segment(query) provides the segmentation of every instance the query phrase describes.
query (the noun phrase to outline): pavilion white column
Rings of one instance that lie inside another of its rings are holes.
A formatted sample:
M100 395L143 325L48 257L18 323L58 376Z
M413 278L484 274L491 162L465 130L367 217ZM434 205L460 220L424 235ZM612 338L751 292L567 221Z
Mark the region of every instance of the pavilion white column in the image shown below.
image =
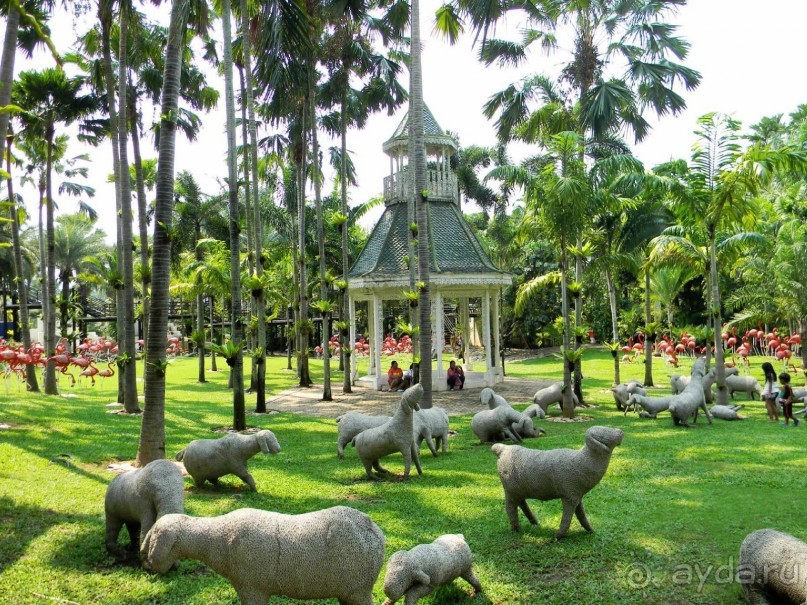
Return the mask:
M467 297L459 298L460 316L463 344L462 356L464 360L464 365L466 371L473 371L473 365L470 358L470 342L471 338L470 329L469 300Z
M499 367L500 349L499 300L498 291L494 291L492 298L492 312L491 316L492 326L492 361L491 366L495 368Z
M482 298L483 339L486 360L485 371L488 372L491 368L491 340L490 317L490 312L491 308L490 301L490 293L487 289Z
M348 302L349 328L349 339L348 346L350 347L352 364L351 362L351 384L355 381L358 373L357 366L357 357L355 348L356 338L356 324L355 301L352 296L348 295Z
M432 307L434 314L434 329L432 337L437 359L437 370L434 381L439 385L444 382L443 365L443 345L444 323L444 313L443 296L441 292L436 291L432 303Z
M374 321L374 306L373 299L368 299L368 332L366 336L367 340L369 340L370 347L369 354L369 364L368 375L375 375L375 356L374 352L376 344L375 340Z
M373 340L375 344L373 350L373 358L376 369L376 389L379 389L383 383L382 377L383 373L381 367L381 348L383 339L382 332L383 310L383 302L380 296L374 294L372 299L373 313Z

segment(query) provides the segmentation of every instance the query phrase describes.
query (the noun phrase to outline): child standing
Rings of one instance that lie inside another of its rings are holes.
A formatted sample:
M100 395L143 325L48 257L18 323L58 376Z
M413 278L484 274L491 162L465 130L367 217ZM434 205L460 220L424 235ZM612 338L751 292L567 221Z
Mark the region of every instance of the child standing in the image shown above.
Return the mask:
M792 418L794 422L794 426L799 426L799 421L793 415L792 411L793 401L793 391L790 385L791 378L789 374L784 372L779 375L779 380L781 384L781 395L780 400L782 404L785 420L782 424L786 427L789 423L789 419Z
M778 422L779 418L778 407L776 401L779 395L779 391L777 385L777 376L771 363L765 361L761 366L765 376L765 385L762 393L762 397L765 402L766 409L770 422Z

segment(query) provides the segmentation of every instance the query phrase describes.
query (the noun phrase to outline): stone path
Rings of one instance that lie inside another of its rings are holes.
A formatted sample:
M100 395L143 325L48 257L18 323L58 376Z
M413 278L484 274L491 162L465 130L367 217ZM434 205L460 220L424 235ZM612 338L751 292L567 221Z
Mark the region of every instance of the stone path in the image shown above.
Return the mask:
M377 415L391 415L400 401L401 393L381 392L362 387L354 386L352 394L342 394L340 383L333 386L333 401L327 402L321 401L322 385L315 385L309 388L294 387L267 399L267 408L274 410L314 417L325 417L334 418L339 415L353 411ZM450 416L462 415L476 412L481 410L480 389L465 389L461 391L447 391L433 393L433 405L444 408ZM495 391L503 396L512 404L529 403L536 390L547 386L552 382L543 380L528 380L505 377L505 381L495 387Z

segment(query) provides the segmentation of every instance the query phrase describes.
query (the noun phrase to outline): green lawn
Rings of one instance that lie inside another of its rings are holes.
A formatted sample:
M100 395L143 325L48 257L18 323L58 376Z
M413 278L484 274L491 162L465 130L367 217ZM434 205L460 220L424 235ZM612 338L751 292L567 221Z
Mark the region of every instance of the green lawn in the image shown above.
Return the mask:
M479 446L470 429L470 416L451 419L456 432L446 457L422 456L425 475L407 481L368 482L352 448L341 461L335 455L335 422L284 414L248 418L248 423L274 430L284 450L275 457L255 456L250 468L262 493L249 493L236 477L226 477L219 487L199 490L186 481L186 509L189 514L208 517L246 506L295 514L344 503L367 512L387 535L387 555L446 533L463 533L475 554L476 569L486 593L470 599L470 588L461 581L423 600L427 603L589 604L593 603L714 604L740 603L740 588L730 580L741 541L752 530L772 526L807 539L797 502L804 493L803 456L807 428L787 429L768 423L761 402L748 405L748 421L707 425L702 417L695 429L674 429L668 415L654 422L618 413L609 392L613 367L609 354L591 351L584 362L586 397L600 407L582 411L598 423L622 428L626 434L602 483L586 499L586 508L596 533L588 534L574 521L568 538L558 543L552 539L560 521L560 502L533 505L541 525L510 533L503 506L495 459L488 446ZM0 596L2 603L205 604L237 603L231 585L199 563L189 560L164 577L117 564L104 550L103 497L112 473L105 469L110 461L132 459L136 453L139 418L107 414L104 405L114 399L114 380L66 389L77 397L47 398L0 386L0 421L13 427L0 432ZM192 439L215 436L210 429L231 423L226 373L211 374L209 384L196 384L196 359L176 360L168 370L167 451L172 456ZM589 423L545 423L548 436L525 443L532 448L579 447ZM508 375L554 379L561 373L558 359L508 363ZM270 394L294 383L294 373L283 370L285 358L269 358L267 373ZM623 366L623 380L643 376L642 364ZM656 379L666 392L668 370L656 359ZM399 455L386 462L393 472L402 472ZM377 603L382 601L383 570L376 587ZM311 361L315 380L321 375L321 362ZM55 457L65 454L73 457L68 466ZM760 376L758 359L751 364Z

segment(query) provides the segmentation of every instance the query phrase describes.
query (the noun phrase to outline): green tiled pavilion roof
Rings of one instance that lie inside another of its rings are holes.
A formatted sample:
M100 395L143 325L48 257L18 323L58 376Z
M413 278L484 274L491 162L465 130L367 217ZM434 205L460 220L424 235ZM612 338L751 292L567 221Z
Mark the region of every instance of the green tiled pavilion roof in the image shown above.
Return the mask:
M428 203L429 220L430 266L433 278L443 274L489 274L504 275L502 271L496 268L465 221L455 203L433 201ZM407 204L393 204L386 208L349 274L351 279L357 279L386 281L396 278L408 279L409 273L403 257L408 256L409 228Z
M437 122L429 108L424 105L424 135L426 145L438 147L445 146L456 150L457 145L453 138L445 133ZM408 148L409 122L409 113L408 111L391 137L383 145L383 149L386 153L395 148L401 147Z

